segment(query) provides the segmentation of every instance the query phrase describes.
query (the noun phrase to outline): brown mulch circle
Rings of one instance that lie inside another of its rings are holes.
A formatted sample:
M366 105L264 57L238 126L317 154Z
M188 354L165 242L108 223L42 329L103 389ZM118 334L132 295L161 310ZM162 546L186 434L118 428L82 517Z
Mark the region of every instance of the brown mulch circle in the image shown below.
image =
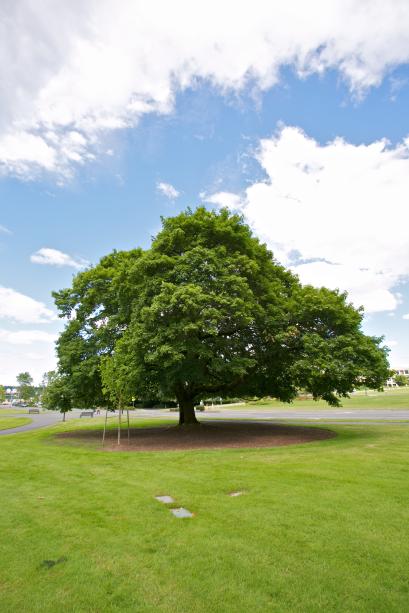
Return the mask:
M121 430L121 445L117 445L117 430L107 430L104 449L110 451L158 451L208 449L273 447L304 443L332 438L337 435L330 430L307 427L274 424L270 423L227 423L214 422L192 426L166 426L134 428L130 429L130 441L128 445L127 430ZM76 439L84 442L89 441L102 440L102 430L79 430L58 434L58 438Z

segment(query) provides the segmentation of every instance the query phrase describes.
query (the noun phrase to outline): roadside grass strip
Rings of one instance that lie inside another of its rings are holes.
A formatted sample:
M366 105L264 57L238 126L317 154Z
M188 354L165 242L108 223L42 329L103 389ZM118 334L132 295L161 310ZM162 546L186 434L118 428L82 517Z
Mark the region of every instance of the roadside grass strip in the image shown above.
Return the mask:
M355 392L348 398L341 399L341 406L336 409L354 410L357 409L361 410L386 409L390 410L409 409L409 386L401 388L389 389L387 388L383 391L363 391ZM265 398L255 401L249 401L243 406L232 406L230 410L245 411L251 409L265 410L272 409L295 410L293 411L308 410L327 410L330 408L326 402L322 400L316 401L311 398L302 399L298 398L291 403L284 403L274 399Z
M17 417L6 417L0 416L0 431L3 430L11 429L30 424L33 421L29 418Z

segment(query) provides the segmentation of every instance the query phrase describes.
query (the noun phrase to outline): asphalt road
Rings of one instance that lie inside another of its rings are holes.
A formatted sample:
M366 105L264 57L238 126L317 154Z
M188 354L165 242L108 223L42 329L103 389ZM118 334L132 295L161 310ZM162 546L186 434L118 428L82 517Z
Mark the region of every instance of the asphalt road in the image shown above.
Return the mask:
M202 415L207 417L218 418L255 419L259 420L267 419L276 421L285 420L292 420L296 421L305 420L314 420L327 422L336 420L361 421L373 420L376 421L390 421L409 420L409 410L373 409L375 410L355 410L351 411L340 409L316 410L305 410L301 411L291 410L269 410L257 411L257 409L249 410L235 410L205 411Z
M409 410L401 410L380 409L372 410L358 410L348 411L340 409L333 409L314 411L305 410L301 411L275 410L223 410L219 409L212 411L206 411L198 414L198 420L217 419L226 420L230 419L243 420L251 419L256 421L265 420L278 422L285 421L315 421L319 423L326 424L340 420L347 424L373 422L374 426L390 421L407 421L409 426ZM29 431L54 425L62 420L61 413L52 411L46 411L39 414L25 414L13 415L13 417L29 417L33 423L10 429L0 430L0 436ZM131 417L144 418L167 418L172 417L177 418L177 413L166 410L137 410ZM76 419L80 416L80 410L74 410L66 415L67 420ZM7 416L6 410L3 416Z
M55 424L56 422L61 420L61 415L52 411L48 412L49 411L39 414L26 414L10 415L10 417L27 417L32 419L32 423L28 424L18 427L4 430L0 430L0 436L5 435L34 430ZM7 417L6 411L3 417Z

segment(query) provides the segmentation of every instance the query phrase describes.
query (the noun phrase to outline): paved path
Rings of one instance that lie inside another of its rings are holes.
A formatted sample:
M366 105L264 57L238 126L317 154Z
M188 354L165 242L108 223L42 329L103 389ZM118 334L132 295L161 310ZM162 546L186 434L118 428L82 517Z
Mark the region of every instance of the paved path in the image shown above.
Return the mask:
M58 413L53 411L49 411L39 414L26 414L10 415L10 417L16 417L28 418L32 419L32 423L17 427L4 430L0 430L0 436L5 435L34 430L55 424L56 422L61 420L61 415ZM4 418L8 415L4 414Z
M343 420L343 424L361 424L370 422L374 425L381 425L386 422L408 420L408 424L402 423L402 425L409 425L409 410L394 410L388 409L366 410L357 410L349 411L340 409L291 411L287 410L264 410L260 411L256 409L248 410L221 410L207 411L198 414L198 419L244 420L251 419L257 421L264 420L279 421L315 421L323 424L334 423L338 420ZM47 411L40 414L23 414L15 415L11 417L28 417L32 419L32 423L17 427L0 431L0 436L33 430L50 426L62 421L61 413L53 411ZM177 418L177 413L166 410L137 410L133 416L140 419L153 418ZM67 414L67 420L76 419L80 417L80 410L75 410Z

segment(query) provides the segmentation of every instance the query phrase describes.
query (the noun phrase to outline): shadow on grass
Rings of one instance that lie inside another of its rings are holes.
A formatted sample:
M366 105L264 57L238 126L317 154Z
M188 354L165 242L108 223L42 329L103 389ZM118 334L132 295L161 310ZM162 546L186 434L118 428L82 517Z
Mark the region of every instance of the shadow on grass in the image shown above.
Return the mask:
M244 441L242 445L226 447L202 447L190 449L140 449L139 453L147 452L172 453L202 453L206 453L223 450L234 453L243 451L256 452L264 452L268 450L274 453L279 453L302 449L306 452L314 452L318 449L335 449L369 445L385 438L385 433L393 434L394 426L386 423L385 428L381 426L359 425L345 425L338 423L324 428L316 424L307 426L309 430L317 430L330 432L334 434L333 438L304 442L300 442L282 446L266 445L259 446L255 444L247 445ZM93 423L83 424L77 422L64 424L60 424L47 432L43 431L37 434L38 438L43 444L80 450L100 452L107 450L102 445L103 423L97 424ZM162 428L166 426L173 429L176 422L168 420L146 420L132 423L131 427L134 432L141 429L150 428ZM134 454L136 449L127 449L126 443L127 431L124 426L121 435L124 444L114 449L116 453L127 454ZM117 423L111 423L108 427L110 441L109 445L113 448L117 430ZM64 438L57 435L70 432L76 432L83 433L77 438ZM287 427L305 427L302 421Z
M214 421L204 423L199 426L178 428L174 423L158 423L132 424L129 440L127 434L127 429L122 429L120 445L117 444L117 430L113 425L107 430L104 447L102 444L102 428L83 427L79 429L72 425L56 435L54 439L58 444L62 442L106 451L125 452L177 451L266 448L286 446L297 446L302 444L325 440L337 436L332 429L302 425L277 424L269 422L259 422Z

